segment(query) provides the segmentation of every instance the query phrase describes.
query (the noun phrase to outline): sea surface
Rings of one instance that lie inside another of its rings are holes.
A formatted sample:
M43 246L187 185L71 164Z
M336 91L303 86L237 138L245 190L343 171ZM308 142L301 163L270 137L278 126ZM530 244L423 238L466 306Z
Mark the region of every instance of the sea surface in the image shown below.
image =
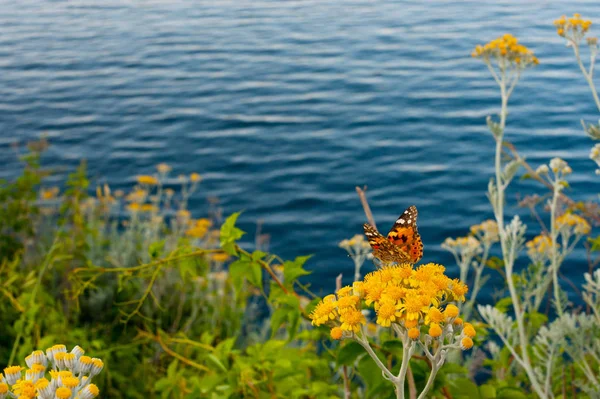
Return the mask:
M458 273L451 256L439 247L446 237L467 234L469 226L493 216L485 192L493 170L494 144L484 119L499 112L499 90L483 63L470 57L473 48L505 33L513 33L540 58L540 66L525 72L511 99L506 137L534 167L558 155L568 161L574 170L568 194L579 200L596 199L600 184L588 155L593 142L582 132L580 120L597 121L599 115L570 48L556 35L552 20L577 11L600 25L600 1L495 1L239 0L197 1L183 0L0 1L0 177L15 176L20 167L11 144L47 135L52 145L42 161L57 172L48 183L59 183L85 157L93 181L124 189L133 186L136 174L151 173L160 161L172 165L174 174L200 172L205 179L189 205L196 217L204 215L208 207L206 197L219 197L225 213L244 210L239 223L249 234L245 244L251 247L257 221L262 220L262 231L271 235L270 250L285 258L314 253L307 266L314 273L308 279L318 293L333 291L335 277L342 272L347 283L353 278L353 262L337 245L340 240L361 233L365 217L354 187L368 185L368 199L380 229L385 231L405 208L414 203L419 209L419 228L425 244L424 260L444 263L454 277ZM508 216L518 213L534 226L530 216L515 206L519 193L546 192L532 183L516 181L508 191ZM578 284L587 268L583 251L578 251L563 272ZM494 290L491 286L482 292L488 300Z

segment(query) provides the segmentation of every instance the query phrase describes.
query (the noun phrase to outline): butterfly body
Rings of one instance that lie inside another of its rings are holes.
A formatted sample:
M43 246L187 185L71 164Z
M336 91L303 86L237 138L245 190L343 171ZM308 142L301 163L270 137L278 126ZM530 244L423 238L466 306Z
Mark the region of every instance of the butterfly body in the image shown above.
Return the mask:
M415 263L422 258L423 250L423 246L421 238L418 232L416 222L418 213L416 206L411 206L404 211L396 221L386 237L381 234L372 226L368 224L363 225L365 234L373 250L373 255L377 258L386 263L396 262L397 263Z

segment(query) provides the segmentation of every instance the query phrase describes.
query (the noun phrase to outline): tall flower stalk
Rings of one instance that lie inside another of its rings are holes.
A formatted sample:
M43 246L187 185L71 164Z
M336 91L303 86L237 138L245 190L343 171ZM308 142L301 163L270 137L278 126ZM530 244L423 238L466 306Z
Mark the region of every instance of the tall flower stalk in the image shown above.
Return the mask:
M536 375L529 353L529 342L526 330L524 317L525 311L516 289L514 274L514 264L519 251L522 246L525 227L516 216L510 226L505 226L504 219L505 191L518 169L522 161L518 158L510 162L503 167L502 162L502 152L508 109L508 101L520 78L522 72L527 68L539 64L538 60L528 48L518 43L517 39L508 33L482 46L477 46L472 54L473 57L483 60L500 89L501 103L499 122L494 122L489 116L487 122L495 140L495 178L489 182L488 195L492 205L497 225L504 263L504 269L515 315L518 338L518 351L508 340L504 340L506 345L527 375L535 392L541 397L547 397L547 393ZM481 312L484 317L487 313Z

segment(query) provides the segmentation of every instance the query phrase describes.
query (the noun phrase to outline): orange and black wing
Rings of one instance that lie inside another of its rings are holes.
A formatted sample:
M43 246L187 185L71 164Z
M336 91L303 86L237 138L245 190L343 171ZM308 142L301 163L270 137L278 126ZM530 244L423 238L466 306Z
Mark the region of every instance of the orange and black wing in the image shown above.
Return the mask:
M408 254L411 263L415 263L419 261L423 254L423 244L417 229L417 220L418 212L416 206L409 206L399 217L394 224L387 236L388 240L400 248L404 253Z
M376 229L369 224L364 224L363 226L365 235L373 250L373 256L386 263L393 263L391 262L401 263L412 262L410 255L407 253L400 247L396 245L378 232Z

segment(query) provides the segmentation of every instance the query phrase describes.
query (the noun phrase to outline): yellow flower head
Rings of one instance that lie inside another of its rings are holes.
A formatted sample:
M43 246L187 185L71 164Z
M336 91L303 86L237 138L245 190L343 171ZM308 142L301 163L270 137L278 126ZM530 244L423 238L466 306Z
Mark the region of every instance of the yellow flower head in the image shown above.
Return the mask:
M584 235L589 233L591 229L590 225L585 219L578 215L570 213L565 213L556 219L556 228L560 230L568 229L572 228L574 233L580 235Z
M339 327L333 327L330 332L330 336L334 339L337 340L341 339L343 335L343 330Z
M431 337L436 338L441 336L443 331L440 325L436 323L431 323L429 330L429 334Z
M495 39L484 45L477 45L471 56L475 58L481 58L484 62L489 63L494 60L501 68L509 65L513 67L523 69L529 66L537 65L539 62L532 51L525 46L519 43L517 38L510 34L506 34Z
M414 340L418 339L420 336L420 330L417 328L413 327L408 330L408 337Z
M229 255L226 253L216 253L212 255L212 259L217 262L224 262L229 259Z
M395 322L397 318L396 315L397 315L396 302L390 298L386 300L382 300L379 304L377 311L377 318L376 323L384 327L389 327L391 324L391 322Z
M157 178L153 176L147 175L138 175L136 178L138 183L140 184L147 185L157 185L159 182Z
M13 392L14 394L29 398L34 398L36 394L36 390L33 382L26 380L18 380L13 387Z
M575 13L572 18L568 18L564 15L560 18L554 21L554 24L557 30L558 35L574 42L578 42L584 37L586 33L592 25L592 21L582 19L580 14Z
M468 323L464 323L463 330L464 335L465 335L471 338L475 337L476 333L476 332L472 324Z
M360 330L360 326L366 324L366 320L365 317L360 310L353 308L348 308L348 310L343 312L340 316L340 321L342 322L341 329L345 331L351 331L357 334Z
M549 257L552 249L552 240L548 235L542 234L535 237L532 240L527 242L526 245L528 251L528 255L533 259L540 260Z
M324 300L319 303L312 312L310 316L313 325L318 326L336 318L337 314L335 301L328 301Z
M347 286L340 288L336 293L339 298L348 296L352 294L353 292L353 288L349 286Z
M201 175L195 172L190 175L190 181L195 183L200 181L202 179Z
M467 350L473 347L473 340L469 337L467 336L462 338L460 347L461 347L462 350Z
M157 171L162 174L166 174L168 173L173 169L168 164L164 163L161 163L156 166Z
M55 393L57 399L68 399L71 397L72 393L71 389L64 387L60 387L59 389L58 387Z

